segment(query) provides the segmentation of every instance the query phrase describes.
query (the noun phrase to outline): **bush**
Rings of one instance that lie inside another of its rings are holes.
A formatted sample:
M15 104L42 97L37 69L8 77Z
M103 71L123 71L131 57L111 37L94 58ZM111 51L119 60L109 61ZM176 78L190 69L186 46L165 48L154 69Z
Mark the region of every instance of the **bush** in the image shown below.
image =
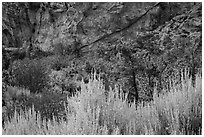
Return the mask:
M15 114L11 121L5 124L5 129L3 130L3 134L52 134L50 135L59 134L68 134L86 135L90 134L94 135L103 134L134 134L132 135L140 134L151 135L168 134L202 134L202 78L197 76L195 88L192 85L190 79L183 81L181 86L172 86L170 92L159 96L160 97L155 96L153 101L146 103L136 105L134 104L127 104L126 97L122 98L118 93L117 87L106 92L105 88L100 80L95 79L91 80L86 84L82 82L81 85L81 92L74 97L68 99L68 105L66 108L67 121L62 120L58 122L56 120L44 122L39 120L41 116L36 114L36 110L32 109L28 111L19 114Z
M38 93L43 91L43 89L47 88L49 79L48 74L49 72L47 66L42 60L38 59L31 60L30 59L26 59L22 60L19 60L13 63L12 70L13 78L12 83L13 85L23 87L28 89L33 93Z
M50 80L49 84L50 86L50 90L56 93L65 93L69 95L72 95L76 93L78 86L77 78L77 74L72 72L73 69L66 67L68 68L63 68L62 70L58 71L52 70L52 71L49 76L50 76Z
M3 96L2 100L3 104L2 103L3 108L1 109L3 109L2 114L2 119L3 123L7 121L8 119L8 118L13 116L15 107L22 104L19 102L24 102L29 95L30 95L30 91L19 87L15 87L9 86L7 85L3 94L1 95Z
M202 78L198 76L197 75L195 83L196 82L195 88L193 85L192 80L193 79L190 79L182 80L180 84L179 85L175 85L175 83L173 83L169 93L163 93L165 94L158 96L160 97L154 97L154 100L159 120L160 121L162 130L166 132L166 134L180 134L178 133L187 134L201 134L202 128Z
M71 63L70 58L69 56L55 55L51 56L50 56L42 58L43 61L47 63L46 64L50 67L48 68L59 71L60 70L63 68L67 68L65 67L70 66Z
M48 119L51 120L54 115L57 119L54 120L59 120L65 118L64 115L65 110L64 103L67 99L67 97L60 94L50 93L49 91L41 93L35 94L37 93L30 93L30 91L22 88L18 87L7 86L7 90L6 90L3 98L5 102L2 113L2 117L3 123L9 122L8 121L9 119L15 115L15 111L18 112L22 111L26 111L34 105L35 106L35 110L40 113L42 118L48 120Z

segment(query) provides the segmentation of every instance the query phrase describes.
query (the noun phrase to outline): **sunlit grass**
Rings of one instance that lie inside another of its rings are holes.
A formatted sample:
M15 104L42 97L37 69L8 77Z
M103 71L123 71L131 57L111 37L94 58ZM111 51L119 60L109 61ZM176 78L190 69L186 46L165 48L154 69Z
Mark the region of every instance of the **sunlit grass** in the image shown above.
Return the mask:
M181 85L178 86L174 85L169 92L158 96L154 95L154 101L148 103L136 105L134 104L127 104L126 95L119 94L117 86L115 87L106 92L101 80L96 80L95 75L90 79L88 85L81 81L81 91L76 96L67 99L68 103L66 107L66 121L62 120L56 123L55 119L52 121L41 120L40 114L35 111L34 107L25 112L23 110L19 113L15 112L14 116L10 121L6 123L2 134L50 134L55 135L53 134L91 135L120 134L142 134L146 135L163 134L201 134L202 126L202 78L197 75L195 88L191 85L191 79L183 80Z

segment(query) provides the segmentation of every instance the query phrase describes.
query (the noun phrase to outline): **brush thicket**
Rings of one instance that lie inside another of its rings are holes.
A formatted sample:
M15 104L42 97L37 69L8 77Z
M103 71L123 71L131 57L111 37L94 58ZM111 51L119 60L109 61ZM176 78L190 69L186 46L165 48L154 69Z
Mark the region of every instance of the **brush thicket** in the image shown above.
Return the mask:
M144 135L153 134L201 134L202 126L202 78L198 76L196 78L196 83L194 87L192 86L191 79L183 79L180 85L172 84L171 91L158 95L154 96L154 101L147 103L141 103L136 106L135 103L129 104L127 102L127 95L118 91L122 91L116 86L108 91L106 91L101 79L96 78L96 74L95 73L86 85L83 81L79 84L81 85L81 90L78 94L71 98L67 98L68 105L65 105L66 109L66 121L62 120L56 123L55 119L52 121L41 120L40 114L34 111L34 107L25 112L15 113L14 117L9 122L5 124L5 128L3 130L3 134L71 134L84 135L90 134L94 135L115 134L146 134Z

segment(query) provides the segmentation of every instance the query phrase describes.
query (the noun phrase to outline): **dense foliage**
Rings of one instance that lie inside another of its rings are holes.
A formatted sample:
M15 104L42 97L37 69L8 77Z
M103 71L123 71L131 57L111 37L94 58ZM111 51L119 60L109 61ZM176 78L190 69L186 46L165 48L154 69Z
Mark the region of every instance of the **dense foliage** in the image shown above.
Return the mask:
M11 82L12 85L17 85L15 86L23 87L28 89L33 93L37 93L41 92L45 89L48 88L48 84L49 80L48 73L49 73L46 65L42 60L33 60L25 59L23 60L14 62L12 68L12 73L11 73L13 78Z
M43 109L38 102L38 98L31 98L20 103L12 98L8 97L7 94L12 94L22 88L29 92L34 96L38 94L43 97L39 102L48 98L44 106L48 105L53 96L53 101L60 109L63 104L57 105L61 101L55 98L64 99L65 96L74 96L78 94L82 91L80 84L82 81L89 84L91 75L95 72L102 82L107 93L117 86L119 91L127 95L127 102L135 102L136 106L140 102L154 101L154 95L166 94L171 91L173 84L182 84L182 79L191 79L192 86L196 87L196 75L201 74L202 62L202 3L190 2L178 3L180 2L136 2L132 3L128 2L38 2L3 2L2 5L2 65L3 71L2 75L3 89L3 105L8 110L12 109L14 114L14 108L20 104L25 107L30 107L32 103L36 105L38 110ZM10 87L13 88L12 92L8 92ZM43 115L47 112L50 116L49 108ZM10 100L12 105L8 105Z
M181 86L172 86L170 92L159 97L154 96L154 101L148 103L144 102L138 106L134 104L126 104L127 96L119 93L118 87L109 90L109 95L104 94L106 91L102 81L95 78L90 80L86 85L83 81L81 85L83 91L76 96L63 101L68 102L63 106L56 103L57 96L56 96L50 95L52 100L38 97L39 101L34 103L35 105L26 110L22 109L15 109L13 117L9 121L5 123L4 129L2 130L2 134L17 135L27 134L32 135L37 135L41 134L46 135L60 135L64 134L73 135L141 135L189 135L202 134L202 81L201 77L197 75L196 78L196 85L193 87L190 79L182 80ZM53 119L46 119L51 112L46 112L46 110L50 111L54 113ZM37 103L41 103L42 104L36 107ZM63 119L59 119L60 115Z

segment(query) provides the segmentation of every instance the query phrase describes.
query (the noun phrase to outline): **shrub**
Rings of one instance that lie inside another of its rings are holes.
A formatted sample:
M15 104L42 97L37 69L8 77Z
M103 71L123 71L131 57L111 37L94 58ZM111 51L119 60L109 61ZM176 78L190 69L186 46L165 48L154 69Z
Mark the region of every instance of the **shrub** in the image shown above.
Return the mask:
M35 111L38 111L41 115L42 118L48 120L48 119L52 120L54 115L57 118L54 120L58 120L62 118L63 118L63 114L65 109L64 107L64 103L67 99L67 97L62 95L62 94L51 93L48 91L46 92L45 92L37 94L32 94L31 92L30 96L27 97L25 101L22 101L23 97L18 99L21 99L19 100L18 100L18 104L16 104L16 107L15 107L17 111L21 110L21 109L25 110L25 108L31 108L33 104L35 107ZM18 105L20 104L21 106Z
M71 64L70 57L70 56L55 55L47 57L46 57L42 59L49 67L51 69L59 71L60 70L63 68L65 68Z
M34 93L38 93L44 91L42 90L48 87L48 81L49 79L48 74L49 72L47 66L42 60L38 59L31 60L29 59L25 59L23 60L19 60L15 62L14 63L12 67L12 71L13 77L12 83L13 85L20 86L26 88L30 90L30 92Z
M77 75L72 72L72 69L67 67L68 68L63 68L62 70L58 71L52 70L52 71L49 76L50 78L50 83L49 81L50 88L53 92L58 93L66 93L70 95L76 94L75 93L76 91L78 86L77 85Z
M192 81L191 79L185 79L182 80L180 85L176 85L173 83L169 93L166 93L158 97L154 97L154 100L155 104L161 124L162 129L168 134L201 134L202 124L202 78L198 76L196 78L196 83L195 87L193 86Z
M202 90L201 77L197 77L195 87L193 87L190 80L182 81L182 85L177 86L175 85L171 87L171 91L162 95L154 97L154 101L137 105L133 104L126 104L126 95L123 99L118 93L118 88L110 89L107 93L101 81L96 79L90 79L86 85L83 81L81 84L81 92L77 95L69 99L68 100L68 105L66 108L66 113L67 121L62 120L58 122L54 119L47 122L39 120L40 115L36 115L36 111L32 109L23 113L15 115L12 120L5 125L5 129L3 130L3 134L69 134L86 135L90 134L94 135L103 134L143 134L147 135L152 134L152 135L159 134L202 134Z
M2 113L3 115L2 120L5 121L7 120L6 116L11 117L13 116L14 108L19 105L22 105L18 102L22 102L25 101L26 98L30 95L30 91L19 87L15 87L9 86L7 85L5 89L5 91L3 95L1 96L3 96L2 101L5 102L1 105L3 105L3 109Z
M1 114L3 114L3 121L5 122L9 119L14 116L15 112L26 111L34 105L35 107L35 111L38 111L41 115L42 118L47 120L50 119L50 120L54 118L52 117L55 116L57 118L55 120L63 119L65 110L64 103L67 99L67 97L62 95L63 94L50 93L49 91L41 93L35 94L37 93L30 93L30 91L22 88L9 86L8 85L7 90L4 95L5 104L4 109L5 111Z

